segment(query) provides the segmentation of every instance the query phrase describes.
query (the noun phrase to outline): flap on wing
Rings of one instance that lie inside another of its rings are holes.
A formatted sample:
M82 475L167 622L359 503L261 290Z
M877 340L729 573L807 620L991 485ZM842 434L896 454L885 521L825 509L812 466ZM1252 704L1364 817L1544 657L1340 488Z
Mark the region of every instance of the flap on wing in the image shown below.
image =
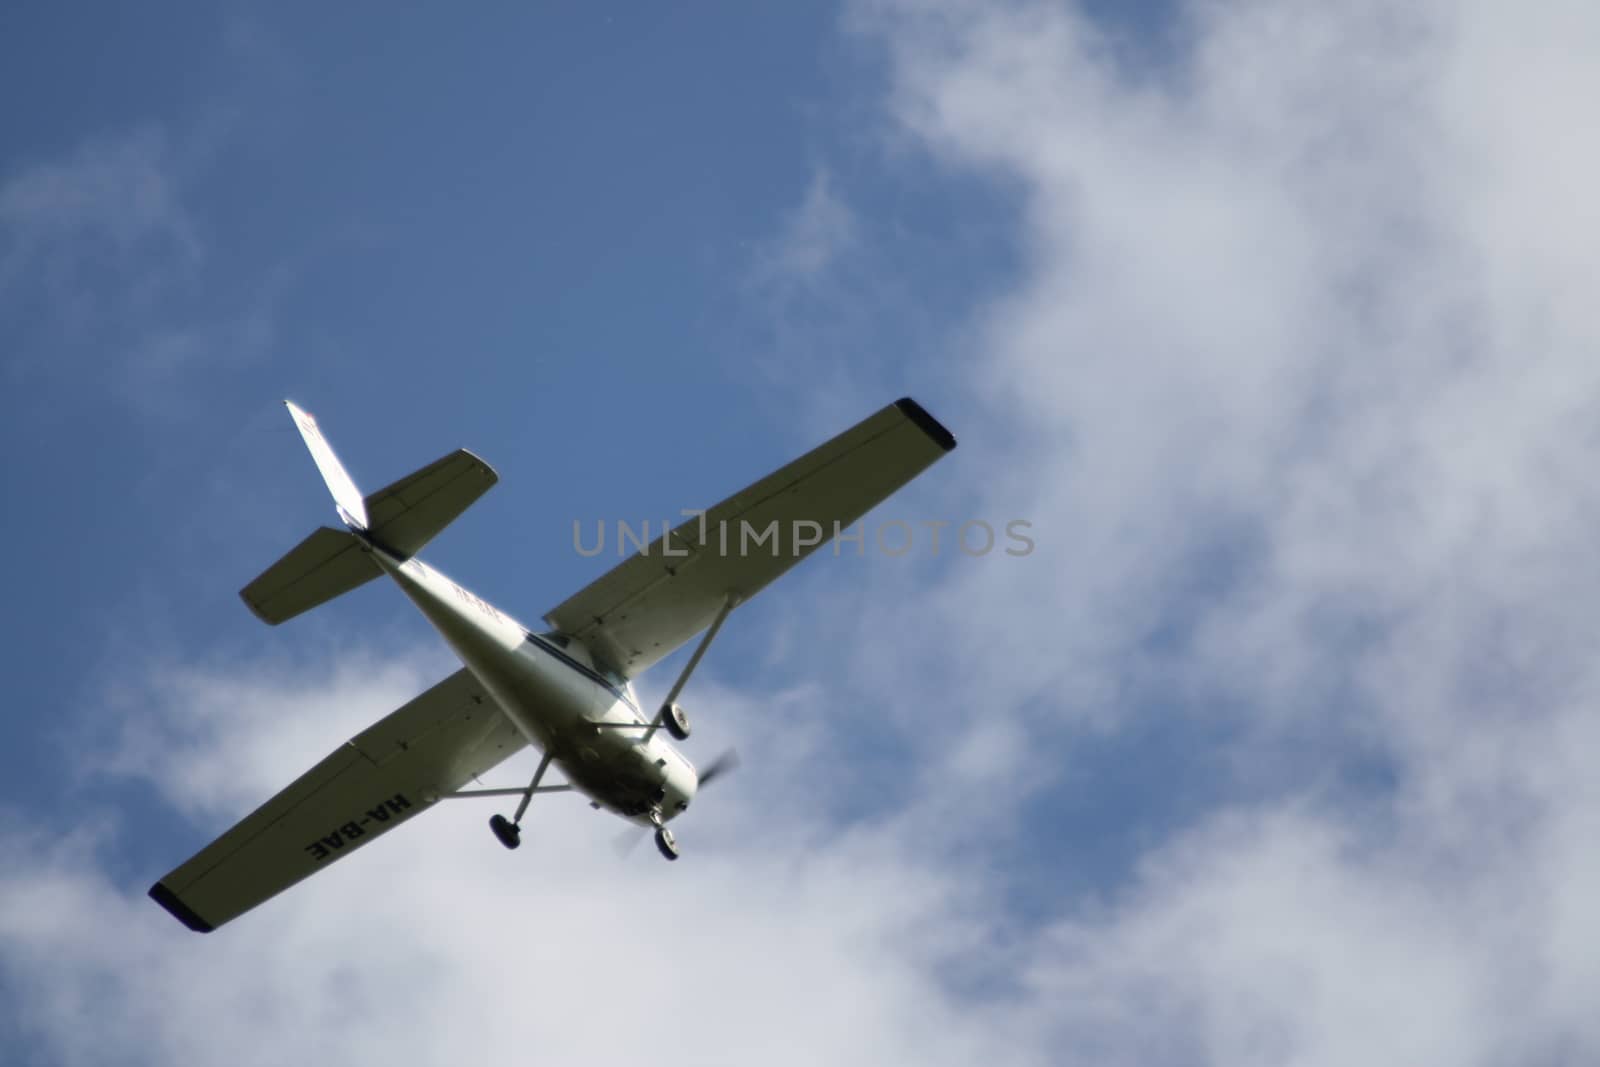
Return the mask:
M463 668L347 742L154 886L149 895L192 929L207 933L428 808L436 795L451 792L524 747L525 740L468 671Z
M379 543L402 556L412 556L498 481L498 476L490 466L468 450L460 449L366 497L364 503L368 518L368 528Z
M709 510L703 520L693 518L670 533L670 551L659 538L544 616L548 624L583 641L594 654L626 677L633 677L708 627L729 594L744 601L831 539L836 527L843 530L957 445L952 434L914 401L905 397Z

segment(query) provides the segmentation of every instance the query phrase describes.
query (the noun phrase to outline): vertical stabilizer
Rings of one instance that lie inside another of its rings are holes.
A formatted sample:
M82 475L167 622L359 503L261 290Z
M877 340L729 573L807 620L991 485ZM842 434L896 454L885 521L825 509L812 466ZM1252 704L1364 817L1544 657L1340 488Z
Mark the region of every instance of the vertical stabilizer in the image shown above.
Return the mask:
M334 500L341 519L345 524L359 530L367 530L368 518L362 495L323 436L313 416L286 399L285 403Z

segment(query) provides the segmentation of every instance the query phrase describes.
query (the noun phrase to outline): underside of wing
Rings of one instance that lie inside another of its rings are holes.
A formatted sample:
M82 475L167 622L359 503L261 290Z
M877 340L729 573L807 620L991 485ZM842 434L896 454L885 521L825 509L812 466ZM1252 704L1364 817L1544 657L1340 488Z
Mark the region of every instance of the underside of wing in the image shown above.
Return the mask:
M448 677L346 743L151 888L150 896L193 930L210 931L373 840L432 805L436 797L455 790L524 747L525 740L465 668Z
M634 677L709 626L727 599L747 600L955 447L955 437L914 401L907 397L890 405L786 466L672 531L664 541L659 538L547 614L546 623L583 641L593 654L625 677Z

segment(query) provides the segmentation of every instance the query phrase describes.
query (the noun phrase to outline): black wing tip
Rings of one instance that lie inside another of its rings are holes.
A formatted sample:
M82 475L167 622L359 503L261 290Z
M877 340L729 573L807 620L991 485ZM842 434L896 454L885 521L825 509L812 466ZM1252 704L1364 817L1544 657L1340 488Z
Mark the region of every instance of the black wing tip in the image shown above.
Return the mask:
M149 891L148 896L190 929L200 933L210 933L216 928L205 921L196 913L179 899L177 895L162 883L158 882Z
M283 620L275 621L268 617L260 607L247 596L248 587L240 590L238 595L249 611L259 620L265 624L275 626Z
M895 406L945 452L953 450L958 443L952 433L915 400L908 396L895 401Z

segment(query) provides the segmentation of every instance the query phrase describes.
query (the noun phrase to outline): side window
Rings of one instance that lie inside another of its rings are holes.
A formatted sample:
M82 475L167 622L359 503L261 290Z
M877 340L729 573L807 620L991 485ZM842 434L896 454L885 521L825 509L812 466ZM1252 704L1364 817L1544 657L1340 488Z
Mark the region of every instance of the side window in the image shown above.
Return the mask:
M609 668L601 667L598 672L621 696L628 703L637 711L640 706L636 694L630 682L619 673Z

